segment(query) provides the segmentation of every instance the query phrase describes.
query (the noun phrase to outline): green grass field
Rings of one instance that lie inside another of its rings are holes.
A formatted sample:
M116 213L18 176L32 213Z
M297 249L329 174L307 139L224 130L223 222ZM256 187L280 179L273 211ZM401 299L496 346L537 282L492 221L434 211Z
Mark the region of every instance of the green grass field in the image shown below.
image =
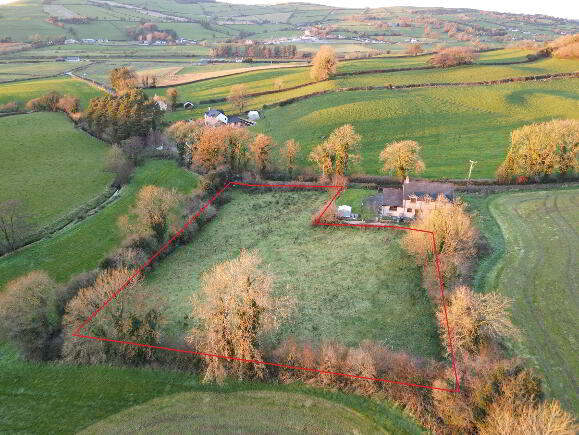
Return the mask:
M56 91L62 94L69 94L78 97L83 108L87 108L90 99L103 95L102 91L90 85L83 81L67 77L58 78L42 79L38 79L13 83L0 84L0 105L12 101L19 101L25 103L30 99L39 97L52 91Z
M82 431L85 435L111 432L132 433L181 433L190 432L220 434L240 433L263 434L273 433L296 434L316 434L387 433L384 429L365 416L343 406L324 400L301 394L267 391L256 392L218 393L181 393L152 400L119 413Z
M4 63L0 64L0 82L4 82L12 80L32 78L39 78L62 73L70 70L76 67L89 64L86 62L80 62L72 64L65 62L44 62L40 63Z
M509 193L492 196L488 202L490 213L499 225L505 240L503 256L480 283L481 290L500 292L514 299L512 311L513 321L523 331L523 341L514 344L513 349L519 355L527 359L544 376L546 388L550 396L557 398L570 410L579 411L579 398L577 387L579 368L579 308L577 294L579 263L577 257L579 250L579 189L536 192ZM498 237L490 234L491 240ZM500 240L494 244L502 245Z
M181 248L166 259L147 279L148 287L166 297L168 323L166 329L168 334L179 334L188 328L182 319L191 312L190 296L199 290L200 274L218 263L238 256L241 249L256 250L275 276L275 293L293 295L296 300L295 313L266 341L274 343L290 335L305 340L333 339L351 347L366 339L371 339L397 351L407 351L414 355L436 358L440 357L440 346L431 303L421 285L420 271L413 260L401 248L399 242L402 233L391 230L368 231L350 228L320 228L310 226L311 216L323 202L327 194L323 192L276 192L253 194L237 190L231 193L233 200L220 208L216 218L199 233L191 244Z
M513 65L470 65L444 69L423 70L373 74L344 77L337 77L338 87L376 86L414 84L412 83L443 83L472 82L494 80L516 77L579 71L579 60L571 60L550 58L530 63Z
M279 401L285 399L293 406L288 410L298 421L314 410L319 411L323 418L331 418L330 425L335 421L359 425L363 428L378 428L383 433L418 434L424 431L414 421L399 409L383 401L377 402L354 395L309 388L298 385L282 385L228 382L222 386L214 384L202 384L193 374L163 370L116 368L105 366L70 366L62 364L30 363L19 361L16 354L5 345L0 344L0 392L3 399L0 414L0 424L4 433L55 433L72 434L86 428L91 432L99 427L108 428L111 421L119 416L115 415L125 410L130 415L137 415L140 410L162 403L170 407L179 393L186 394L187 399L203 397L201 406L229 404L255 414L259 408L248 409L247 397L260 401L260 405L269 406L270 410L279 412ZM212 412L215 419L220 419L216 409ZM207 402L217 397L223 401ZM265 420L263 428L269 427ZM178 404L173 411L178 412ZM145 408L134 408L141 405Z
M94 269L103 258L120 243L122 236L117 226L117 221L120 216L127 213L128 208L133 204L136 193L140 187L150 184L170 188L176 188L185 193L191 192L197 185L197 177L190 172L180 168L173 161L150 161L141 167L137 168L130 183L121 190L120 198L102 210L73 227L60 232L53 237L33 244L13 254L0 258L0 289L8 281L33 270L44 270L57 280L63 281L80 272Z
M0 154L9 157L0 159L0 168L1 180L0 201L13 200L21 200L25 208L25 212L30 215L36 231L77 207L102 193L112 180L112 174L105 171L105 156L108 146L103 142L75 128L63 113L34 113L0 118Z
M469 159L479 161L472 174L475 179L492 177L505 156L511 131L525 124L557 118L579 118L577 78L544 82L515 83L506 85L381 91L360 91L330 94L311 98L289 105L266 110L264 119L257 124L256 129L272 135L279 144L290 138L298 140L303 146L297 162L303 167L310 166L307 157L313 146L317 144L335 128L350 122L362 136L362 163L352 169L355 173L380 174L379 153L387 143L398 140L409 139L418 141L423 148L421 153L426 164L425 177L463 178L467 176Z

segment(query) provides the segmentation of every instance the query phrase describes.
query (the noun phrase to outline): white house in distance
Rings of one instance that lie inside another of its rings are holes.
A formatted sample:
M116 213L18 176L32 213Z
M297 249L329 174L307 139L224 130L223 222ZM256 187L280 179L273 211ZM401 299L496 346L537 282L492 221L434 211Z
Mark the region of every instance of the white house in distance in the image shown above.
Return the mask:
M205 125L209 125L214 126L218 125L218 123L227 124L228 122L228 118L222 110L209 108L209 110L204 113L204 121Z
M454 200L454 186L449 183L445 183L421 181L409 181L408 176L400 188L383 188L383 201L381 209L381 215L385 217L410 218L414 218L419 215L425 210L432 208L436 199L441 195L450 200Z

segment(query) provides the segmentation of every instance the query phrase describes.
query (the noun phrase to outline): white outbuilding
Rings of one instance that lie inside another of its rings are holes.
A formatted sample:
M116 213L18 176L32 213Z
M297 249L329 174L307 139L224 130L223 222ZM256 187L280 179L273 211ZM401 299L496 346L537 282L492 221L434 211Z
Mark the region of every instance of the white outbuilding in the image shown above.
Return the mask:
M247 117L248 115L249 120L254 121L256 121L260 119L260 113L257 111L249 111Z
M346 205L342 205L338 207L338 217L341 218L350 218L352 214L351 215L351 210L352 210L351 206Z

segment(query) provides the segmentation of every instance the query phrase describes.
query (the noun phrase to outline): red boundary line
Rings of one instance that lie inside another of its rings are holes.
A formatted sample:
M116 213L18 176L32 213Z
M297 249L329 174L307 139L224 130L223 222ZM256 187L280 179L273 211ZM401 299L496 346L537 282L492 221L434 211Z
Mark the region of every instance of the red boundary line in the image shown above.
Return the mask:
M456 367L456 361L448 322L446 302L444 296L444 283L440 271L440 261L436 246L435 232L430 231L390 225L354 224L330 223L320 223L320 219L345 188L341 186L303 185L293 185L283 184L279 185L269 184L252 184L236 182L229 182L210 199L196 214L189 218L182 228L155 253L136 271L128 278L126 282L97 309L72 333L73 336L81 338L125 344L197 355L213 357L239 361L307 371L319 373L343 376L360 379L445 391L450 392L460 392L460 382ZM232 186L259 187L324 188L334 188L338 190L315 221L315 225L324 226L351 227L380 228L386 228L415 231L430 234L433 245L433 250L435 254L436 272L440 287L440 292L447 330L452 362L452 367L455 378L455 389L449 389L384 379L379 379L336 372L332 372L310 368L293 366L263 361L251 360L179 349L151 345L84 335L80 334L81 330L103 309L114 299L159 255L178 237L182 234L189 225L200 216L203 211L210 205L226 190Z

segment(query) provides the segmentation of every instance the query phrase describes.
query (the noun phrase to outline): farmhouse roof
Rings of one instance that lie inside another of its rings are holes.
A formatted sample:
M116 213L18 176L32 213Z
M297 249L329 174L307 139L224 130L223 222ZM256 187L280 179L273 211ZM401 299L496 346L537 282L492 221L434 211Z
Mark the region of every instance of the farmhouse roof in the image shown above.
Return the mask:
M209 109L206 113L205 111L205 115L211 117L216 117L220 115L220 114L224 114L224 112L218 109Z
M403 206L403 192L401 188L383 188L383 205L390 206Z
M404 200L408 199L412 196L420 197L420 198L429 196L432 199L436 199L440 195L444 195L447 199L452 200L454 195L454 185L447 183L421 181L410 181L403 184L403 190Z

